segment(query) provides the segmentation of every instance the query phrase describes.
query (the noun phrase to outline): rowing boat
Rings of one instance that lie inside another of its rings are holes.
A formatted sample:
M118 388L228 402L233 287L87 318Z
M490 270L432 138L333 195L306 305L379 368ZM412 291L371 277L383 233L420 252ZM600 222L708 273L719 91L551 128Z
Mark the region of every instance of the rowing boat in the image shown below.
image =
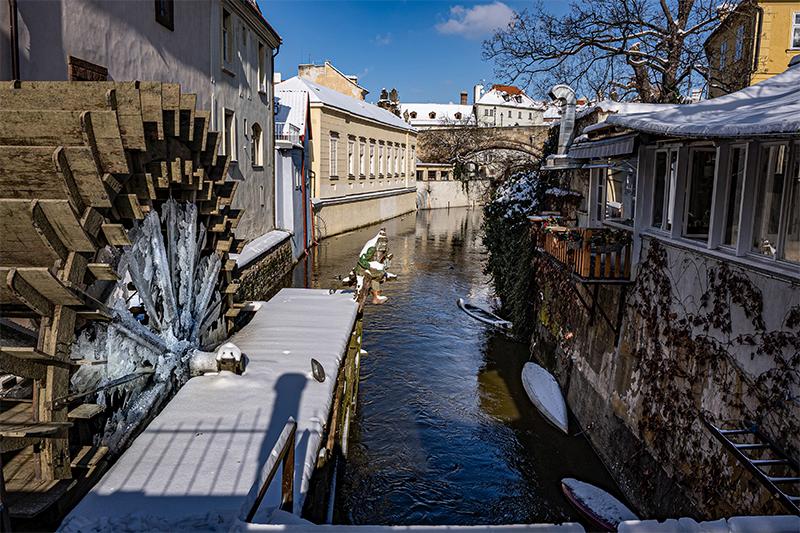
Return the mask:
M512 323L501 318L487 309L481 306L472 303L466 302L463 298L459 298L457 303L459 307L468 315L477 320L498 328L505 330L510 330L512 327Z
M568 421L566 404L559 386L554 376L542 367L532 362L528 362L523 366L522 375L523 386L531 401L548 421L564 432L568 434Z
M593 485L571 478L566 478L561 481L562 491L570 502L594 526L604 531L616 531L621 523L628 520L640 520L633 512L621 502L609 493Z

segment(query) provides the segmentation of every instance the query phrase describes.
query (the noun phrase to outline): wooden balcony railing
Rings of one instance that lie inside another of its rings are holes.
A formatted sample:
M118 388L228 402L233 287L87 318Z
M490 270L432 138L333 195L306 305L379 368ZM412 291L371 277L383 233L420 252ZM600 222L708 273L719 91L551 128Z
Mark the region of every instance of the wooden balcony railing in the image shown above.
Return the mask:
M622 230L614 230L603 228L571 228L551 226L546 229L541 230L539 240L543 251L562 264L584 281L597 283L629 281L631 272L631 238L620 238Z

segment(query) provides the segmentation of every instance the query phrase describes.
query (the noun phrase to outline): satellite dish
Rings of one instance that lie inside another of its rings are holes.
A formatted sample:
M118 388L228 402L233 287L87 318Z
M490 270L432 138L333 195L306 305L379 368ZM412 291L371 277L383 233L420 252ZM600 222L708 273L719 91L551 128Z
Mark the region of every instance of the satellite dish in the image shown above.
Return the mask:
M326 377L325 371L323 367L316 359L312 358L311 361L312 375L317 381L321 383L325 381Z

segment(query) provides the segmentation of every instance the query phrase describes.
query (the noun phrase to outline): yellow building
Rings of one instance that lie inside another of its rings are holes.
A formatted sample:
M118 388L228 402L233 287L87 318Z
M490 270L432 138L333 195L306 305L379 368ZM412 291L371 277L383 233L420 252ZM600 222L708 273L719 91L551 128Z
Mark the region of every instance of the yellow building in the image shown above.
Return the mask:
M725 14L720 24L709 36L704 45L709 64L709 97L714 97L729 93L758 82L785 71L791 58L800 53L800 0L743 0Z
M312 200L314 213L314 232L317 239L341 233L407 213L416 209L416 130L396 115L358 97L359 90L356 82L326 63L315 82L303 76L296 76L278 84L275 91L302 91L309 95L311 127L315 137L311 140L310 160ZM300 73L309 73L301 66Z

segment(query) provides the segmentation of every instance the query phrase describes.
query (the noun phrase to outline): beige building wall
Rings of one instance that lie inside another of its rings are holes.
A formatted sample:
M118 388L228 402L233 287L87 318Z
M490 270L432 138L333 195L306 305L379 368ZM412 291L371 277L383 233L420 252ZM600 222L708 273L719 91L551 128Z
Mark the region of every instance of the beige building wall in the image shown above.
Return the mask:
M416 210L416 191L412 189L398 192L389 196L377 197L324 206L318 209L316 213L315 224L316 237L319 239L349 231L412 212Z
M369 91L358 85L357 78L345 75L327 61L322 65L304 64L298 66L298 76L351 97L364 100Z
M312 127L316 133L312 150L312 164L314 197L322 199L402 188L414 187L416 147L416 133L376 122L319 104L312 104L311 113ZM337 140L335 169L331 164L331 139ZM350 142L354 143L353 160L354 168L350 168L348 152ZM391 172L387 167L387 151L391 147ZM361 173L360 162L362 147L364 152L364 174ZM396 148L398 156L398 170L394 172L394 158ZM383 146L384 170L380 170L380 154ZM374 173L370 167L370 150L374 157Z

